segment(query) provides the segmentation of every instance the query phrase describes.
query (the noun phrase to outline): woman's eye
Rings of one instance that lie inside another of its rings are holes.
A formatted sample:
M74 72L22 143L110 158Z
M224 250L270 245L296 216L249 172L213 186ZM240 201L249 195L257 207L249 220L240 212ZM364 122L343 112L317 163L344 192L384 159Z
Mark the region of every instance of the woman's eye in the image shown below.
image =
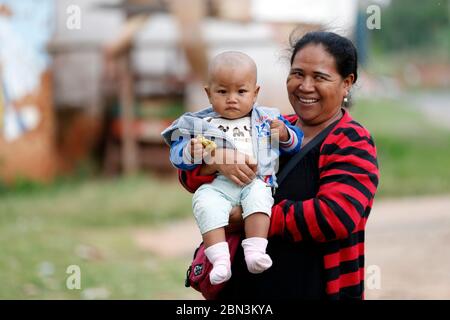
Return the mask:
M316 75L315 78L315 79L320 80L325 80L325 77L324 77L320 75Z

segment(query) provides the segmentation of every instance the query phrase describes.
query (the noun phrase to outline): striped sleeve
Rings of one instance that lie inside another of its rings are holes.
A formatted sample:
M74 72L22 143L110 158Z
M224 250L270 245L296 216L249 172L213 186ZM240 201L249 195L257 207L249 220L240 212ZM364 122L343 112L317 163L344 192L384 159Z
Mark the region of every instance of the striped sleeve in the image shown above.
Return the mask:
M338 126L325 140L321 148L319 160L319 172L320 176L319 189L316 197L305 201L294 201L284 200L273 207L271 220L270 235L282 235L286 236L294 241L309 240L324 242L348 238L350 234L357 232L366 214L370 209L378 184L379 175L375 145L368 131L352 120Z

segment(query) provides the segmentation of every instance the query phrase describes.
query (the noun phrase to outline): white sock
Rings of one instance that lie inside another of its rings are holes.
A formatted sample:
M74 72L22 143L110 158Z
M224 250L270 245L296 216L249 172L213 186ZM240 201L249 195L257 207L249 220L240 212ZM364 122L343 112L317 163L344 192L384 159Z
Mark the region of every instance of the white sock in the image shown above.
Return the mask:
M227 242L220 242L205 249L205 254L210 262L213 264L213 268L210 273L210 282L214 285L219 284L226 281L230 279L231 275L231 266L229 248Z
M272 261L269 255L266 254L266 248L268 243L267 239L259 237L253 237L242 240L242 246L244 250L245 259L249 272L256 274L264 271L272 266Z

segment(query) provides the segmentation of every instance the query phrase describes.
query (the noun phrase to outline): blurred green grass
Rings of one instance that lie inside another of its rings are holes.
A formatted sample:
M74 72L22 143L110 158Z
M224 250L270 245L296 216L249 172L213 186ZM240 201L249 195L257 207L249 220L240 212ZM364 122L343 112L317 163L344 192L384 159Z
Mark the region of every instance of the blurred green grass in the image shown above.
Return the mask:
M43 186L22 181L11 189L0 187L0 299L72 299L95 298L122 299L186 299L199 297L194 291L183 287L186 268L192 257L162 258L140 248L133 237L137 229L151 230L174 220L191 217L191 195L182 189L176 180L160 180L148 175L110 180L88 179L64 180L49 186ZM371 131L377 146L381 176L377 198L442 193L450 193L450 132L427 121L420 113L398 101L382 100L359 100L351 111L352 116ZM70 290L66 288L66 270L69 265L78 265L81 269L81 290Z
M89 298L90 289L100 288L99 292L91 294L92 297L115 299L169 299L190 298L192 291L184 288L184 275L190 256L173 259L163 259L141 249L136 245L133 235L136 231L156 226L191 214L191 196L179 186L176 181L164 181L142 176L112 180L98 180L72 183L64 182L57 187L44 185L39 191L36 187L21 189L16 192L5 192L0 197L0 299L74 299ZM78 265L81 269L81 290L67 290L66 285L66 270L69 265Z
M450 131L431 122L414 108L399 101L391 100L362 100L357 102L355 107L351 112L352 116L369 130L374 138L377 149L380 172L380 183L376 197L392 197L450 193Z

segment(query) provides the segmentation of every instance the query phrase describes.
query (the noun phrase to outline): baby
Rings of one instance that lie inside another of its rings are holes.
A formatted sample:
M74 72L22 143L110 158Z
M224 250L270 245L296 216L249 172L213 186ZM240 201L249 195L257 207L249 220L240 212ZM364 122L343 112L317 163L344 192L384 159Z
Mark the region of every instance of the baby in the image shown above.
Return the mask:
M242 205L246 239L242 241L247 269L252 273L260 273L272 266L272 260L266 253L268 231L270 223L271 208L273 204L272 187L276 187L275 174L280 150L291 155L299 150L303 136L302 132L282 117L277 109L257 106L256 101L260 87L257 84L257 70L255 62L244 53L231 51L219 54L210 63L208 74L208 82L205 88L211 106L198 112L184 114L162 133L165 140L171 147L170 160L178 169L191 170L214 156L214 150L232 148L245 156L240 158L257 165L256 179L244 186L238 186L239 178L232 181L219 173L213 182L204 184L195 192L193 199L193 211L205 245L205 254L213 266L210 276L211 284L217 284L227 281L231 276L230 256L224 228L228 223L230 212L233 206ZM231 159L231 163L235 163L235 159Z

